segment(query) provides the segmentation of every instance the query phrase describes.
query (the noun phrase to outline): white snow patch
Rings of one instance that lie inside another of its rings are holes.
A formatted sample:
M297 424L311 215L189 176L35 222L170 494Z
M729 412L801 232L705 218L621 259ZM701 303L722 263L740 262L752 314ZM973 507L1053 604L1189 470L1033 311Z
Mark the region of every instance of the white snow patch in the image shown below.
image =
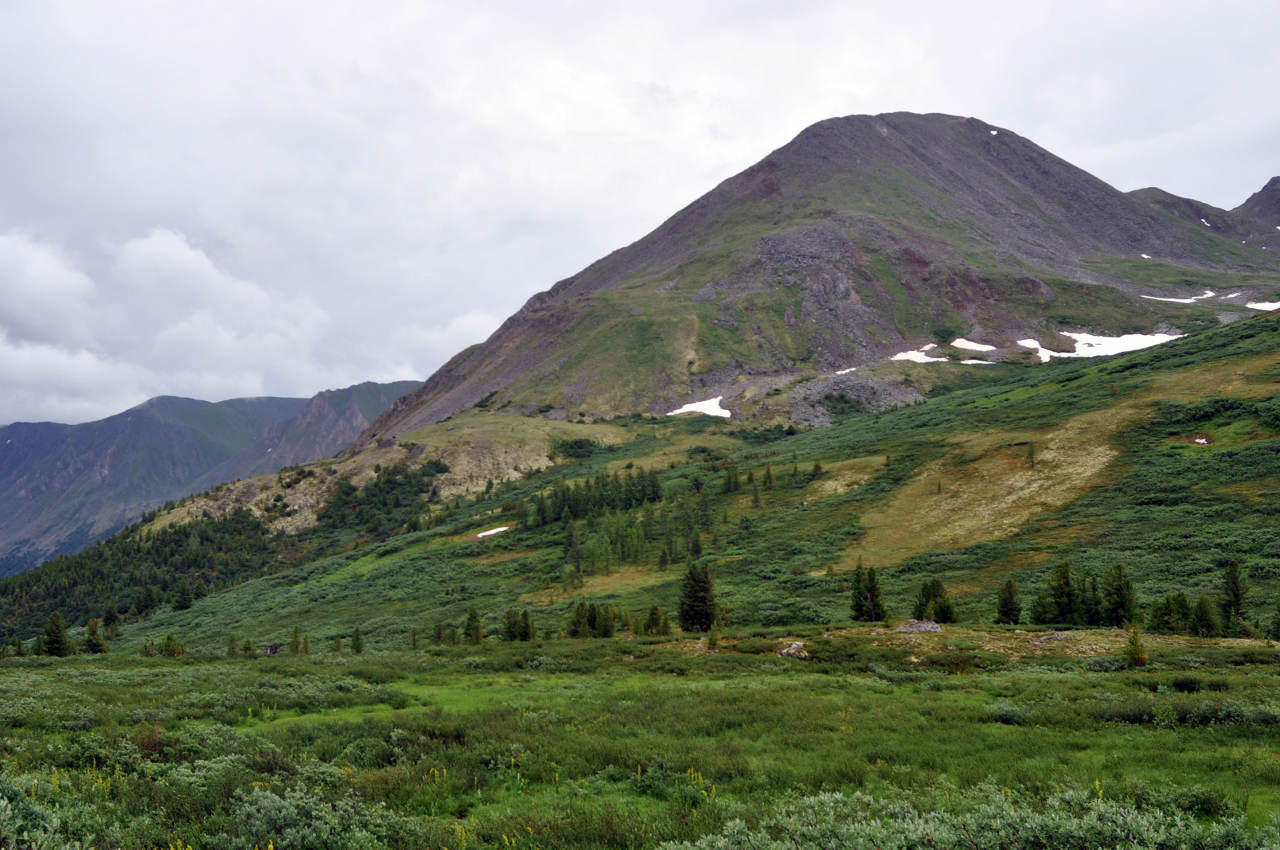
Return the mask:
M1207 438L1202 437L1194 438L1193 442L1200 445L1207 445L1209 442Z
M719 405L724 396L718 396L711 399L687 404L666 414L669 415L678 415L688 413L698 413L727 418L731 418L731 412Z
M1129 334L1116 337L1108 337L1084 333L1063 332L1062 335L1072 338L1075 342L1075 352L1057 352L1044 348L1037 340L1031 339L1018 340L1018 345L1034 349L1042 362L1047 362L1054 357L1090 357L1111 355L1139 350L1179 338L1180 335L1160 334Z
M1148 296L1143 295L1139 297L1149 300L1175 303L1188 304L1216 296L1213 291L1207 290L1200 296L1188 298L1172 298Z
M1280 302L1248 302L1245 306L1251 309L1266 311L1270 311L1280 309Z
M951 342L951 345L957 348L974 351L992 351L996 349L996 346L989 345L971 341L964 338L957 338Z
M998 130L991 130L990 133L993 137L994 136L998 135Z
M1140 257L1144 259L1152 259L1152 256L1145 253L1140 253Z
M968 359L960 361L963 365L994 365L991 361L976 359Z
M1223 296L1223 299L1229 299L1238 297L1244 293L1237 292L1227 295Z
M1201 218L1202 223L1207 227L1212 227L1212 226L1208 221L1203 218Z
M843 375L851 373L856 371L858 367L852 367L841 370L834 373L836 375Z
M939 362L946 362L947 358L929 357L926 352L936 347L936 344L928 344L917 350L903 352L893 355L890 360L899 361L908 361L920 363Z
M476 538L483 538L500 533L504 532L510 529L510 526L502 526L496 528L484 531L476 534Z

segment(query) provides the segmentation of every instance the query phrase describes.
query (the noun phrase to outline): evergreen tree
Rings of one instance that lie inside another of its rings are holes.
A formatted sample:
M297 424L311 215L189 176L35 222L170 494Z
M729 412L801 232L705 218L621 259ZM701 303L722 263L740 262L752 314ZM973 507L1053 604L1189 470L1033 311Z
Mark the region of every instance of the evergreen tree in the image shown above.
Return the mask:
M46 622L43 634L43 640L42 644L43 654L60 657L71 655L74 649L67 635L64 621L60 612L55 610L50 615Z
M877 574L875 568L866 568L863 579L862 596L864 602L865 620L870 621L879 621L887 617L887 612L882 602Z
M1152 604L1148 615L1147 628L1148 632L1165 633L1184 633L1188 632L1191 613L1191 606L1184 592L1170 592Z
M1243 619L1249 586L1242 572L1239 562L1233 559L1223 559L1220 563L1223 570L1220 593L1220 607L1222 614L1222 629L1228 634L1236 634L1239 630L1236 624Z
M715 619L715 604L713 582L707 565L699 563L691 563L688 568L683 582L678 614L681 628L686 631L709 631Z
M417 650L419 647L419 632L417 628L411 628L409 634L409 641L411 650Z
M1200 637L1213 637L1220 634L1220 626L1213 606L1207 595L1201 594L1191 611L1188 621L1188 632L1192 635Z
M1141 640L1137 623L1131 625L1130 635L1123 651L1123 658L1129 668L1145 666L1148 659L1145 647Z
M246 656L252 656L255 652L255 648L250 639L246 637L243 643L241 651Z
M442 623L438 623L435 627L433 641L440 646L446 643L445 625Z
M473 607L468 609L466 622L464 628L464 632L468 643L474 645L478 645L482 643L484 639L484 634L479 615L478 610Z
M1021 622L1022 616L1022 606L1020 600L1018 588L1015 580L1010 577L1002 587L999 593L997 601L997 610L995 622L999 624L1017 624Z
M1101 590L1101 625L1113 627L1118 627L1134 621L1137 615L1136 596L1132 582L1126 574L1123 564L1117 564L1104 575Z
M657 606L653 605L649 610L644 626L644 633L650 635L659 635L661 628L662 616Z
M913 618L920 620L928 619L940 623L950 623L955 621L955 613L954 608L941 581L937 579L929 579L924 582L919 590L913 610Z
M302 654L310 656L311 652L311 649L308 636L304 636L303 639L302 650Z
M1073 582L1069 564L1063 563L1058 565L1048 579L1047 586L1048 595L1053 611L1053 622L1059 624L1076 624L1080 622L1080 609L1079 594Z
M238 636L234 633L230 633L228 639L228 643L226 651L226 656L230 658L235 657L239 654Z
M184 577L179 582L176 589L173 605L174 610L180 611L189 609L193 603L194 599L192 588L188 580Z
M503 641L516 641L521 640L521 621L520 614L513 608L509 608L504 613L501 621L500 630L500 636Z
M771 465L767 465L763 477L763 490L770 493L773 489L774 484L772 471L771 469Z
M1267 637L1273 640L1280 640L1280 597L1277 597L1277 601L1267 633Z
M530 616L527 608L521 611L519 639L522 641L531 641L533 638L533 631Z
M107 645L105 640L99 631L99 620L95 618L88 622L86 634L83 643L83 648L84 652L92 654L99 654L107 652Z
M292 632L289 647L289 653L292 655L299 655L302 649L300 629L297 625L295 625Z
M353 653L360 654L363 652L363 638L360 628L356 625L351 638L351 648Z
M342 653L344 648L342 637L341 635L335 635L333 643L333 651L336 653Z
M1044 625L1056 622L1057 612L1052 600L1047 590L1042 590L1033 600L1029 612L1029 616L1032 623Z
M867 616L867 601L865 595L866 574L860 558L852 577L851 602L851 617L856 622L864 622L873 619Z
M117 636L119 627L119 615L116 601L113 599L107 602L104 606L101 620L103 629L108 637L113 637Z
M1079 619L1083 624L1091 626L1100 626L1102 621L1101 596L1096 577L1091 576L1083 582L1080 597Z

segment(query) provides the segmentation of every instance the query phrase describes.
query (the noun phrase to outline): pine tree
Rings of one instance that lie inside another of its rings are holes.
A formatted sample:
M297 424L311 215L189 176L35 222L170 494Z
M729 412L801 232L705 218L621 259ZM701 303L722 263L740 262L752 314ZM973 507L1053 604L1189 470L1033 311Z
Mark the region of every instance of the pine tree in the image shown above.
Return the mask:
M344 648L343 641L341 635L335 635L333 643L333 651L336 653L342 653Z
M929 579L923 583L918 593L912 615L914 619L921 620L928 619L940 623L950 623L955 621L955 611L944 586L939 579Z
M683 582L678 614L681 628L686 631L709 631L715 619L715 604L713 583L708 567L700 563L690 563Z
M1123 564L1117 564L1104 575L1101 590L1101 625L1113 627L1122 626L1135 620L1137 615L1136 596L1132 582L1126 574Z
M107 602L103 609L102 620L102 626L108 637L113 637L117 636L119 627L119 615L116 601L113 599Z
M363 638L360 628L356 625L351 638L351 648L353 653L360 654L363 652Z
M299 627L295 625L292 632L289 647L289 651L290 655L300 655L302 646L300 631Z
M231 633L228 638L228 643L226 651L226 656L230 658L235 657L239 654L239 650L238 637L235 633Z
M1015 580L1010 577L1002 587L998 596L997 605L997 612L995 622L999 624L1017 624L1021 622L1022 616L1022 609L1017 585Z
M1230 635L1238 633L1237 622L1243 619L1246 600L1249 588L1248 583L1243 574L1238 561L1231 559L1223 559L1220 563L1223 569L1219 603L1222 614L1222 627L1224 632Z
M69 640L66 632L65 623L60 612L55 610L50 615L46 622L43 634L43 653L50 656L64 657L72 654L74 649Z
M308 636L304 636L303 640L302 649L302 654L310 656L311 652L311 649Z
M1096 577L1091 576L1083 582L1080 597L1079 619L1084 625L1095 626L1101 625L1102 616L1101 603L1101 595Z
M1148 659L1146 651L1140 637L1138 626L1135 621L1131 626L1130 634L1122 655L1126 663L1131 668L1145 666Z
M246 636L241 649L242 653L246 656L250 656L254 654L255 648L250 639Z
M644 626L644 633L650 635L659 635L661 629L662 615L658 607L654 605L649 610Z
M1191 611L1188 621L1188 632L1192 635L1202 637L1214 637L1220 633L1220 627L1214 607L1207 595L1201 594Z
M409 641L411 650L417 650L419 647L419 632L417 628L411 628L409 634Z
M173 607L176 611L186 610L190 608L194 600L192 588L188 580L184 577L179 582L176 589Z
M473 645L478 645L482 643L484 639L484 634L479 615L478 610L473 607L468 609L466 622L464 628L464 632L466 636L467 642Z
M99 631L99 620L95 618L88 622L86 634L83 643L83 649L86 653L95 654L99 654L107 652L107 645L105 640Z
M861 555L852 574L851 603L850 607L852 619L856 622L864 622L871 619L867 613L867 603L865 595L866 572L863 566Z
M1054 624L1076 624L1080 622L1080 605L1078 592L1073 582L1069 564L1063 563L1058 565L1048 579L1047 587L1049 599L1053 608Z
M763 490L770 493L773 489L774 484L772 471L771 469L771 465L767 465L763 477Z
M533 639L533 630L529 613L527 608L522 610L520 620L520 626L519 639L522 641L529 641Z
M862 594L865 607L865 616L867 621L877 621L885 619L888 614L881 600L881 595L876 572L874 568L867 568L864 575Z

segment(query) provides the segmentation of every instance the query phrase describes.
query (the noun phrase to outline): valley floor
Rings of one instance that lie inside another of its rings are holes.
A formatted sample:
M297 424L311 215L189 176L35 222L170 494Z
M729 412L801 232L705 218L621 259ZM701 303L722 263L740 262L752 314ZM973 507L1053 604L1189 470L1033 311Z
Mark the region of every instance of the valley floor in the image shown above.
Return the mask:
M1279 812L1280 651L1264 642L1144 636L1151 663L1129 670L1119 659L1122 631L1022 632L949 627L942 635L908 635L864 628L829 630L726 634L714 652L695 639L563 639L388 651L265 657L141 657L127 650L99 657L5 659L0 667L0 847L23 831L46 837L41 847L151 848L474 847L651 847L684 840L717 847L765 822L774 837L786 829L769 819L788 806L838 806L833 797L796 801L830 791L908 804L920 817L988 813L992 798L1033 811L1061 812L1080 806L1100 817L1111 805L1197 830L1218 830L1215 847L1264 847L1268 821ZM802 641L809 659L780 657L777 649Z

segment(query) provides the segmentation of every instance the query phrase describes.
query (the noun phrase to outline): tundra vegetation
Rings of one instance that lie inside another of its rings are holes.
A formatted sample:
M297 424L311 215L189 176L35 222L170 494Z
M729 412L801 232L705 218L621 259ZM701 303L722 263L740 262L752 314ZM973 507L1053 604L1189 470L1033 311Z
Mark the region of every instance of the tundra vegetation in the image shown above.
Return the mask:
M441 463L383 467L367 485L336 484L314 527L286 535L246 510L157 528L142 523L82 553L0 582L0 840L12 846L124 848L839 846L958 846L979 832L1006 846L1267 847L1280 840L1271 819L1280 813L1280 653L1269 641L1280 627L1280 553L1274 532L1280 498L1280 317L1262 316L1142 352L1101 360L990 368L983 379L939 380L927 402L883 413L846 412L830 427L798 431L703 418L613 420L627 440L563 444L551 469L494 482L468 496L440 497ZM916 614L948 620L940 633L896 633L901 619Z

